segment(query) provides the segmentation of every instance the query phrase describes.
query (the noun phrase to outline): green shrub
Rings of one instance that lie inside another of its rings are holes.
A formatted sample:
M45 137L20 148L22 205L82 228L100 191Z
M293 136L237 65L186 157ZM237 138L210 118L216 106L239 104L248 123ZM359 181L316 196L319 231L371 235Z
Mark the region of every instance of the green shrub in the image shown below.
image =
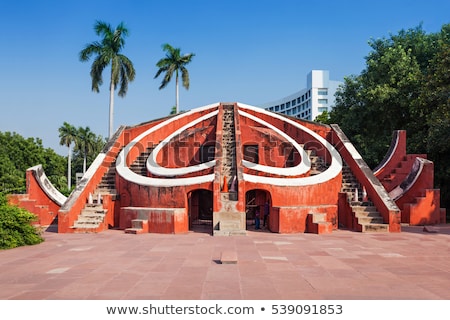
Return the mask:
M21 246L38 244L44 241L37 228L32 225L31 223L36 220L36 216L24 209L8 204L5 197L0 193L0 249L8 249Z

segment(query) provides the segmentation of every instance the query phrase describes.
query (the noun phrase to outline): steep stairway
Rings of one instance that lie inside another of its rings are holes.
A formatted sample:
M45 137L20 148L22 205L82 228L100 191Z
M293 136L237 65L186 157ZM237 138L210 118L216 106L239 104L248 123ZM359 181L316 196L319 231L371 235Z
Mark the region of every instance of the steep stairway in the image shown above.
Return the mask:
M137 157L133 163L131 164L130 169L131 170L137 174L144 176L147 176L147 173L146 162L151 153L156 147L157 146L151 146L153 147L149 147Z
M102 197L106 194L116 196L117 192L115 186L115 162L113 162L104 175L96 189L90 197L79 215L72 228L75 229L75 233L87 233L101 231L104 225L107 210L103 208Z
M98 197L96 196L99 194L116 194L115 182L116 174L115 162L111 164L111 165L108 169L108 170L104 175L101 180L94 193L93 198L95 201Z
M315 150L305 150L310 159L311 165L311 169L310 173L311 175L315 175L319 174L327 169L327 166L323 158L317 155Z
M246 226L245 213L239 212L236 208L237 202L237 183L236 176L237 172L236 163L236 151L234 113L234 105L224 105L223 108L224 113L223 117L222 158L222 166L221 170L224 183L219 201L221 202L221 211L216 213L213 218L213 223L214 227L213 234L217 236L242 235L246 235Z
M361 232L389 232L389 225L384 223L381 215L369 199L364 199L363 189L348 165L344 161L342 169L342 183L341 192L347 193L347 199L352 211L352 218L354 222L354 230Z
M74 223L73 227L77 233L90 232L97 232L103 223L107 212L103 207L101 203L93 203L91 204L87 204L83 209L77 219Z
M236 175L236 154L235 133L234 116L234 112L233 105L228 106L224 106L223 126L222 149L222 156L223 160L222 167L222 177L225 177L227 182L230 188L234 178Z

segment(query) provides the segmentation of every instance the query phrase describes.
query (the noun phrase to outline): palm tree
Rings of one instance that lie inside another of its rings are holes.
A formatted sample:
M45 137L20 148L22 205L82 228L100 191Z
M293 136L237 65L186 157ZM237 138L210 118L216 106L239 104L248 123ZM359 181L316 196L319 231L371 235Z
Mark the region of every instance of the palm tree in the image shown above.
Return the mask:
M120 82L120 88L118 94L121 98L126 95L128 88L128 83L133 81L135 77L135 71L132 62L124 55L120 53L124 46L125 42L124 37L128 35L128 30L121 21L114 31L109 24L101 21L97 21L93 28L98 36L102 36L101 42L95 41L87 45L79 54L80 60L84 62L89 60L92 55L96 55L91 67L90 73L92 80L92 91L99 92L99 86L103 83L102 74L103 70L109 65L111 65L110 90L109 117L109 137L111 138L113 134L114 93L114 91Z
M58 129L59 131L60 145L64 145L64 146L68 147L68 162L67 185L69 191L71 188L71 144L76 141L77 133L77 131L75 127L64 121L63 126L62 126Z
M181 55L180 48L174 48L168 44L163 44L163 50L166 51L166 56L158 61L156 65L159 69L156 74L154 78L156 79L161 73L165 72L165 74L161 84L159 88L160 90L167 86L171 79L174 72L176 77L176 114L179 110L179 90L178 86L179 78L179 72L181 72L182 80L182 85L187 89L189 89L189 73L185 66L190 63L195 54L191 53L189 54Z
M95 150L93 150L97 141L97 138L95 134L91 131L89 127L79 127L77 130L77 136L75 150L78 151L83 154L83 173L86 173L87 159L88 154L94 151Z

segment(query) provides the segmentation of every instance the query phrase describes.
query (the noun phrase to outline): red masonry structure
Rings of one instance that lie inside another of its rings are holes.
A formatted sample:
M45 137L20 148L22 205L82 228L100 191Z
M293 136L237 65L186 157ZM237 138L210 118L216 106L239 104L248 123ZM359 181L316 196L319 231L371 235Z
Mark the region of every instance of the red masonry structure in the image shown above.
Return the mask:
M257 208L263 213L265 203L269 203L268 231L279 233L328 233L340 227L362 232L401 232L401 223L420 224L445 223L445 210L439 207L439 190L433 189L433 165L422 156L406 155L403 146L406 142L401 133L381 166L373 173L351 143L337 125L327 125L301 120L240 103L216 103L164 118L128 127L123 126L118 130L95 160L68 199L58 196L59 203L52 199L57 192L49 183L39 183L38 175L30 173L27 179L28 194L24 196L11 195L11 201L37 214L41 225L47 225L57 220L58 232L100 232L108 228L122 229L128 233L185 233L201 227L216 236L245 235L247 230L254 230L254 214ZM38 208L42 204L52 206L52 216Z

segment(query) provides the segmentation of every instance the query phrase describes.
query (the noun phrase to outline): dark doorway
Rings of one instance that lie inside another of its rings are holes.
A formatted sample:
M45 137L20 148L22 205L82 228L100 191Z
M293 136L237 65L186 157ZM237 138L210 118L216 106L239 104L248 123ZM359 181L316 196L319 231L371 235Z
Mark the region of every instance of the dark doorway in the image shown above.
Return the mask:
M208 190L200 189L190 192L188 195L189 206L188 210L189 218L189 228L191 231L212 233L213 209L213 192Z
M248 230L253 230L255 227L255 215L256 209L259 209L260 214L261 230L270 230L270 225L266 216L266 223L264 226L264 215L266 203L267 203L268 209L270 214L271 202L271 198L270 193L264 190L258 189L246 191L246 226Z

